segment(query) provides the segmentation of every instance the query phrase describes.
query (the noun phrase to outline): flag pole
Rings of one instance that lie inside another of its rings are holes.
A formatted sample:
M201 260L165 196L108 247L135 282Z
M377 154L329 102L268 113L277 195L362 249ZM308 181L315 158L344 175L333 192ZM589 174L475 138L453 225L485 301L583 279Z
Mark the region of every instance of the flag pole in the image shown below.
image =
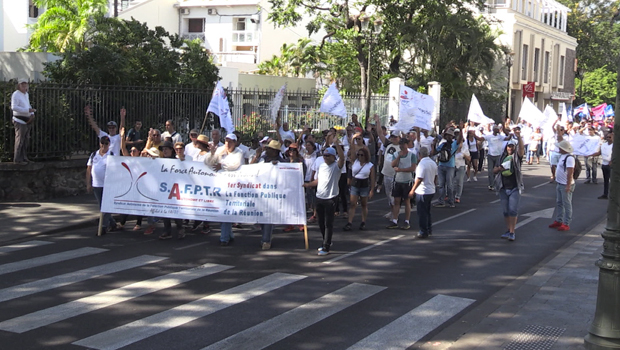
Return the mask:
M304 233L305 245L305 249L307 250L309 249L309 245L307 229L307 225L304 225Z

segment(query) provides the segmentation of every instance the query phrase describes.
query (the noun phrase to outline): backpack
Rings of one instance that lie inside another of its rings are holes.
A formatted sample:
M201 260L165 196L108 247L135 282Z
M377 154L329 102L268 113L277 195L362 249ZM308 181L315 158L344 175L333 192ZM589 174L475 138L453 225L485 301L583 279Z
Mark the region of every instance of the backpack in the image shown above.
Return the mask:
M449 162L451 158L454 154L450 152L452 147L451 143L445 142L444 142L438 152L438 161L441 162Z
M576 180L578 179L582 170L582 166L578 158L572 155L570 155L566 157L564 161L564 168L566 172L566 164L568 157L573 157L575 161L575 163L573 175L573 179Z

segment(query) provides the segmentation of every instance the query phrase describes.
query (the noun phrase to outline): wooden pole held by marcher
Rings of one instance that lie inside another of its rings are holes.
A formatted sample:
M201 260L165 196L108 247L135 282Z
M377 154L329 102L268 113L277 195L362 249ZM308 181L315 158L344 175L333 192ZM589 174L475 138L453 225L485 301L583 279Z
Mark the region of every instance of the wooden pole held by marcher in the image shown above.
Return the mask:
M100 212L99 221L98 227L97 236L101 236L102 234L102 228L104 213L102 212Z
M304 225L304 233L305 245L305 249L308 250L309 248L308 236L307 229L307 225Z

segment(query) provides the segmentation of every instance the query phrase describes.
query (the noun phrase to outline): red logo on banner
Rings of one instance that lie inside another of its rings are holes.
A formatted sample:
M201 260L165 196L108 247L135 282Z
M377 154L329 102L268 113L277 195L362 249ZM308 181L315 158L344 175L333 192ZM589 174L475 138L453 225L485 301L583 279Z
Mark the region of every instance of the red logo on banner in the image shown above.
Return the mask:
M533 98L535 95L535 83L533 82L527 82L529 83L524 84L522 88L522 97L529 97Z

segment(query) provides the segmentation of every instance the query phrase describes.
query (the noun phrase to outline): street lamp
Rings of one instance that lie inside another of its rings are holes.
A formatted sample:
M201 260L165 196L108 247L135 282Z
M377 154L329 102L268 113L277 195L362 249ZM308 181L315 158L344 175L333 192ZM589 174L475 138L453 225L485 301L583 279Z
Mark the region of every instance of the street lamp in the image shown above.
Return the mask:
M373 28L369 28L370 26L370 17L366 16L361 16L360 21L361 29L365 36L368 44L368 51L367 68L365 106L365 127L367 128L369 123L370 115L370 105L371 95L370 88L371 66L371 52L373 37L379 35L382 29L383 21L380 19L375 19L373 23Z
M584 344L587 349L620 349L620 224L620 166L616 166L620 163L620 123L614 123L614 138L612 154L612 162L613 166L611 172L606 228L602 235L604 239L602 257L595 263L599 268L598 290L595 316L588 330L589 334L584 337ZM620 115L620 74L618 74L615 112L615 116ZM618 70L620 73L620 57L617 57ZM616 19L617 13L612 21Z
M506 119L510 118L509 117L509 105L511 92L510 85L510 76L511 68L513 65L513 59L514 53L510 51L506 51L505 54L505 62L507 69L507 86L506 107Z

